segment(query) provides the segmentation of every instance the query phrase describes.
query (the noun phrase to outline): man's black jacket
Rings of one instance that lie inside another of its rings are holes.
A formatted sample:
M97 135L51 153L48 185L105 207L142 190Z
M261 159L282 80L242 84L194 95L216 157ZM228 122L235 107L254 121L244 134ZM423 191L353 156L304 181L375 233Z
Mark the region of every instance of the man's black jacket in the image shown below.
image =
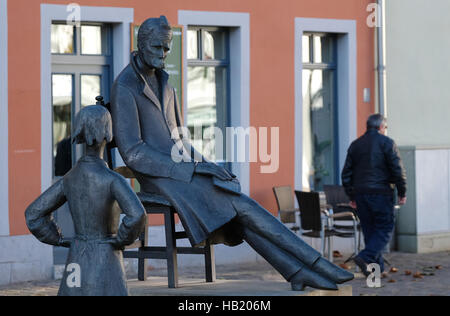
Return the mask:
M391 184L395 184L397 188L399 197L404 197L406 194L406 173L397 147L394 141L390 138L379 133L378 130L370 129L361 137L352 143L348 150L348 154L342 174L342 182L349 197L353 201L356 194L386 194L393 195L393 190Z

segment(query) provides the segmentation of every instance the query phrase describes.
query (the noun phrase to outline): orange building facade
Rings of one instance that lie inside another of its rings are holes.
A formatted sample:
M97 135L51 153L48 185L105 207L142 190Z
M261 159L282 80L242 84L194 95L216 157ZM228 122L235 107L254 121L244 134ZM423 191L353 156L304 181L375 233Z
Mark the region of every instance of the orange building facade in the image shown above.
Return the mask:
M350 142L365 131L365 119L375 111L375 99L368 97L368 91L375 95L375 62L374 29L367 25L369 0L322 0L318 1L300 0L231 0L227 1L193 0L145 1L141 0L78 0L81 22L109 24L111 37L110 82L128 64L131 41L131 24L139 24L149 17L165 15L172 24L182 26L185 37L183 52L183 110L189 112L189 84L188 31L192 28L220 28L228 33L228 75L227 97L229 126L257 129L269 128L269 138L277 127L280 135L266 145L278 152L271 159L278 159L275 170L263 172L268 163L264 158L233 164L232 168L240 177L244 191L276 215L277 207L271 188L280 185L289 185L297 189L320 184L320 177L311 178L309 171L312 162L305 161L305 137L311 138L305 126L305 99L314 88L314 72L332 73L333 97L322 97L322 103L332 103L335 110L333 118L324 118L324 125L334 125L330 132L336 141L332 145L333 168L322 175L338 183L338 174ZM0 210L0 284L48 277L52 261L52 251L33 240L25 224L24 211L29 204L53 183L52 135L53 131L52 90L53 59L50 27L53 23L67 20L72 11L67 8L74 1L52 0L0 0L0 175L1 204ZM319 65L314 67L313 49L307 49L306 45L326 44L315 39L325 36L333 40L328 60L324 47Z

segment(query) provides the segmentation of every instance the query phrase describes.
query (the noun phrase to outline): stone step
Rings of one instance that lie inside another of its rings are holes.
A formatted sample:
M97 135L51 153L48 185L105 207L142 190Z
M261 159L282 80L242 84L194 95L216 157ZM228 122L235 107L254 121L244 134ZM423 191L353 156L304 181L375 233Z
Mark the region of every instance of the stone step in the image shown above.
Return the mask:
M135 280L130 280L128 284L131 296L238 296L242 297L287 296L352 296L352 286L341 286L338 291L324 291L311 289L307 288L304 292L292 291L289 283L280 281L240 280L227 280L219 279L213 283L207 283L203 280L197 279L180 279L179 283L180 287L175 289L169 289L167 285L167 278L163 277L152 277L143 282Z

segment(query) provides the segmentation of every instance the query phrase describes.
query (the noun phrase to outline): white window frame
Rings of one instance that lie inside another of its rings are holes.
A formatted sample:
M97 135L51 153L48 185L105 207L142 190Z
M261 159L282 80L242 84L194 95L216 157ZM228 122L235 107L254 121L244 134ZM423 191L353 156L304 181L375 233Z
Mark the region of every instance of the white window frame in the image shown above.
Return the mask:
M7 0L0 0L0 70L1 68L0 77L0 176L0 201L2 201L0 208L0 237L5 236L9 236L10 232L9 221L9 175L8 156L9 152L8 131L8 63L8 19Z
M346 158L347 148L357 136L357 54L356 21L352 20L321 19L307 18L296 18L295 21L295 186L296 190L303 190L304 186L302 182L303 168L303 94L302 90L303 84L303 75L302 37L305 32L331 33L338 34L337 45L337 78L338 84L337 88L338 94L337 98L339 134L338 136L339 170L342 170Z
M51 73L52 62L51 55L51 27L52 21L66 21L69 14L67 11L68 6L62 5L41 4L41 191L43 192L51 186L53 181L52 172L53 168L52 145L52 122ZM130 58L131 36L131 24L134 20L134 8L99 7L80 6L81 22L96 22L112 24L113 37L113 78L117 77L122 70L129 64Z
M184 25L184 38L186 38L186 33L189 26L209 26L226 27L230 29L229 46L230 44L230 77L234 79L230 81L230 100L231 114L230 121L232 127L242 127L246 129L250 127L250 17L249 13L212 12L200 11L192 11L180 10L178 13L178 24ZM250 191L250 164L248 161L243 163L233 163L233 172L239 177L241 184L243 193L249 195ZM184 78L187 78L187 48L185 44L183 56L184 71ZM187 97L185 97L183 105L186 123L187 107ZM184 80L184 89L187 96L187 80ZM249 157L248 152L245 157Z

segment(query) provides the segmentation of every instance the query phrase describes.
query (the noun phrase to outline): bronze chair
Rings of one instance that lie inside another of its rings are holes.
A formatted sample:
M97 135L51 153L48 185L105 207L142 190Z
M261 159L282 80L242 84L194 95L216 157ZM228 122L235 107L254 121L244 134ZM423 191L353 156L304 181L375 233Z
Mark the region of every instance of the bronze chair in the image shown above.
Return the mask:
M278 208L278 217L280 221L297 234L301 234L300 217L299 209L295 207L295 199L292 188L289 186L280 186L272 188L277 202Z
M215 282L216 278L215 266L214 249L208 240L203 247L177 247L176 241L180 239L188 239L187 235L185 231L179 232L175 231L175 218L176 210L172 207L171 203L161 196L141 192L137 194L148 214L164 214L164 220L166 243L166 247L150 247L148 240L148 223L145 227L144 231L141 235L138 242L124 250L124 258L138 259L138 279L144 282L147 278L146 268L147 264L147 259L167 259L168 281L169 288L178 288L178 275L177 254L192 254L203 255L205 260L205 272L206 282ZM131 170L126 167L122 167L114 170L128 179L135 179L134 175Z

